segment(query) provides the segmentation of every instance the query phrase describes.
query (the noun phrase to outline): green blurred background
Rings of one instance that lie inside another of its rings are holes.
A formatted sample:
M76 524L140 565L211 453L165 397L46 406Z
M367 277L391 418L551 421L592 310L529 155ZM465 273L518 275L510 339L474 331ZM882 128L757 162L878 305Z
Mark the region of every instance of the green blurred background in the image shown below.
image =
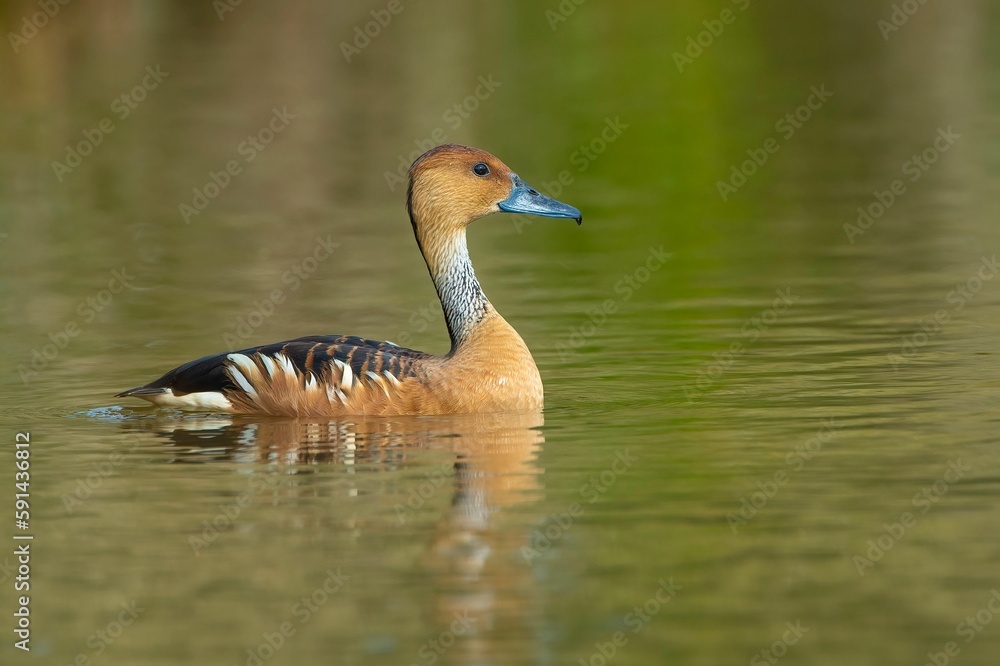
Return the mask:
M142 664L250 664L248 653L288 620L296 627L268 664L601 663L617 630L629 638L612 656L617 664L762 663L792 622L810 628L799 641L776 648L782 664L922 664L955 640L961 664L994 664L1000 633L988 622L967 643L959 624L984 607L999 585L997 411L1000 286L988 268L1000 243L1000 20L995 2L632 2L189 2L0 2L5 38L0 54L0 276L2 483L12 504L14 432L32 432L34 549L32 653L0 645L3 662ZM470 249L486 293L531 346L547 388L545 417L366 421L320 424L159 414L109 397L200 355L309 334L357 334L444 353L448 338L408 222L398 173L424 148L441 141L468 143L496 153L528 182L583 210L584 224L496 215L470 229ZM269 482L208 549L197 554L190 541L259 477ZM291 609L339 567L351 580L302 626ZM917 523L861 576L856 558L907 510ZM628 614L652 597L663 579L682 585L676 596L634 634ZM92 640L132 598L146 609L106 650ZM970 468L924 512L916 497L958 460ZM455 613L471 613L476 626L440 653L426 647L451 629ZM779 477L786 481L744 525L731 517ZM877 211L899 180L891 205L859 235L858 207ZM0 617L12 618L12 579L1 571ZM95 472L100 483L79 507L69 500ZM547 528L557 535L537 558L529 554ZM639 461L620 474L608 471L626 453ZM338 247L315 264L318 238ZM422 487L434 489L414 508L406 503ZM605 473L606 493L589 492Z

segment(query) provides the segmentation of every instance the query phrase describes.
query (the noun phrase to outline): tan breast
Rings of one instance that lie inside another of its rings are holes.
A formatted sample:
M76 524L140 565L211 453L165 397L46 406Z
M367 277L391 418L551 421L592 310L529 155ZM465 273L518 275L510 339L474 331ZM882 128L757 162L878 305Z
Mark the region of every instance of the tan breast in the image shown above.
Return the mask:
M528 412L541 410L543 405L543 387L537 367L525 343L513 328L498 314L494 311L478 325L468 339L464 340L453 353L436 361L428 372L433 398L427 402L440 402L440 413L457 412L463 413L513 411Z

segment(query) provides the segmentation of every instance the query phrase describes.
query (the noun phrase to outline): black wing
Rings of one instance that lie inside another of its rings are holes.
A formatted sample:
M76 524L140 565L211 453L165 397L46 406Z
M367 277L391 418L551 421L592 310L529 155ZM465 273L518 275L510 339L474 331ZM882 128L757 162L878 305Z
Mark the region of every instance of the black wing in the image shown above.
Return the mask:
M427 353L401 347L388 342L377 341L354 336L308 336L297 339L208 356L187 363L172 370L153 382L122 392L114 397L138 396L165 392L168 388L176 397L199 392L221 392L225 390L240 390L226 370L229 354L240 354L248 356L259 354L270 356L281 354L288 358L303 377L310 373L319 380L334 359L349 364L354 374L360 377L366 372L381 374L386 370L399 380L412 375L414 362L430 357Z

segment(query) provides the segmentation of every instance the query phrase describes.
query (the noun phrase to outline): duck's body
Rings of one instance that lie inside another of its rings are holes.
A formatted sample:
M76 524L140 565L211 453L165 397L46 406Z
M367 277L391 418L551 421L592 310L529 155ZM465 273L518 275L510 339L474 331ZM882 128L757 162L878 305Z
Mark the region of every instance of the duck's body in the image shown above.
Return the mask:
M474 337L445 357L353 336L313 336L205 357L176 368L154 382L119 395L141 397L161 407L254 414L319 417L350 415L384 415L527 411L541 410L543 394L541 380L528 348L514 330L498 314L479 326Z
M320 417L355 415L385 415L539 411L543 405L541 378L528 348L516 331L498 314L481 289L467 252L464 228L475 219L494 212L519 212L580 220L579 210L547 198L530 188L495 157L477 149L448 144L428 151L411 166L407 205L417 240L442 303L452 343L451 352L441 356L353 336L313 336L201 358L176 368L155 381L117 395L139 397L161 407L254 414Z

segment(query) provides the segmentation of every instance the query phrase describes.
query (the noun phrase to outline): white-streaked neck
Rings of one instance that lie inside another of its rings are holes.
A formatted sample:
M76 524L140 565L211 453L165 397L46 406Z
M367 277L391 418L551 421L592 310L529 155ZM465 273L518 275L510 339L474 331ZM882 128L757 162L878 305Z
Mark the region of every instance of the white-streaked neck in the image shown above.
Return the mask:
M434 284L441 302L452 345L452 351L456 350L480 322L492 312L493 308L483 291L476 277L468 252L465 230L461 229L448 237L433 243L428 247L421 243Z

